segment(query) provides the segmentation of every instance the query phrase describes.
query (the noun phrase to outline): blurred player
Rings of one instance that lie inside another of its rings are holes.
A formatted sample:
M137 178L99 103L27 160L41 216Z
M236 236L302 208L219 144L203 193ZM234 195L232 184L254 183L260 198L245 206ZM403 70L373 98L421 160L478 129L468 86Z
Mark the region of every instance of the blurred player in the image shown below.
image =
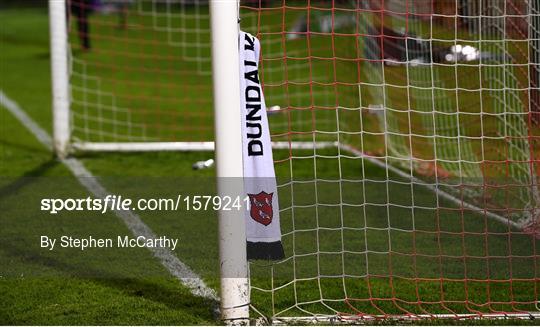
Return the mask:
M86 51L91 50L90 31L89 20L89 16L92 10L93 2L92 0L67 0L68 4L69 11L68 20L72 14L77 19L77 25L78 33L81 44L81 48Z

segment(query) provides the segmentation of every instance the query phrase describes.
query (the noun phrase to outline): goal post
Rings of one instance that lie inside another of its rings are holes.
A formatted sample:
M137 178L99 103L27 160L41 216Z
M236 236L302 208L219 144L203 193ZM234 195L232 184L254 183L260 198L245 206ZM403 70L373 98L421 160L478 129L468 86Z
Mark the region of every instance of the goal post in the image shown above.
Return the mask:
M112 77L105 73L100 76L92 74L89 68L94 63L94 71L105 65L105 61L93 63L87 58L93 54L77 53L77 34L75 30L81 19L92 19L89 17L73 17L70 6L63 0L49 0L49 17L51 52L51 67L53 102L54 151L58 157L63 158L73 151L126 152L149 151L214 151L216 158L216 173L218 180L218 194L222 197L229 196L233 198L242 195L242 147L240 122L240 102L238 56L238 11L239 5L237 0L214 0L209 2L211 14L198 15L198 2L141 0L136 2L140 26L134 25L135 33L161 32L166 36L150 43L163 42L162 49L186 49L185 43L175 44L189 32L200 34L203 30L210 46L209 34L212 30L212 70L216 143L210 140L209 134L205 134L208 140L185 141L161 140L143 135L130 135L114 140L115 135L106 130L95 131L102 139L84 139L77 137L76 130L82 127L74 125L80 121L90 137L94 132L87 126L95 122L97 128L103 128L108 124L115 130L127 126L126 132L134 132L142 125L129 121L131 117L129 110L121 107L119 99L127 94L108 92L100 88ZM246 244L244 216L242 211L221 211L219 215L221 287L221 313L224 320L240 324L249 317L249 283L247 275ZM193 23L194 19L198 20L194 26L178 28L167 25L164 29L157 20L164 18L169 25L171 17L180 20L182 15ZM211 70L208 66L202 67L204 63L209 63L209 47L205 59L202 55L184 54L186 60L197 62L201 70ZM129 56L128 52L120 52L113 44L110 49L93 49L91 50L122 59ZM91 28L112 30L110 22L87 21ZM97 34L91 30L88 36L103 44L110 40L107 36ZM182 5L182 11L173 13L168 11L171 3ZM81 7L87 6L91 2L80 0L71 0L71 4ZM189 78L183 68L174 67L181 78ZM151 103L157 111L164 101L157 99ZM104 143L101 135L111 135L114 139ZM137 69L124 66L126 72L137 74ZM276 148L288 148L291 144L275 143ZM166 11L155 12L156 6L166 6ZM149 44L144 35L138 40L142 44ZM312 147L312 145L296 143L294 147ZM172 40L171 34L181 34L180 39ZM212 84L207 78L204 87L210 89ZM168 57L172 64L179 59ZM82 112L86 121L77 118ZM193 48L204 47L194 42ZM114 64L104 68L115 70ZM144 87L146 83L140 82L135 85ZM211 106L211 102L206 100L205 105ZM135 34L130 41L137 40ZM84 8L92 11L98 8ZM132 5L132 1L125 2Z
M70 108L69 85L68 58L67 23L66 10L66 1L49 0L50 51L51 55L52 98L53 118L53 147L55 152L58 157L62 158L66 156L68 150L70 134Z
M218 180L218 197L243 198L243 159L241 115L239 58L238 40L239 30L238 10L239 6L238 0L210 0L210 9L212 40L212 67L214 103L216 175ZM249 290L248 271L246 253L246 236L244 214L243 210L220 210L219 215L219 237L221 280L221 316L224 321L233 324L249 324Z

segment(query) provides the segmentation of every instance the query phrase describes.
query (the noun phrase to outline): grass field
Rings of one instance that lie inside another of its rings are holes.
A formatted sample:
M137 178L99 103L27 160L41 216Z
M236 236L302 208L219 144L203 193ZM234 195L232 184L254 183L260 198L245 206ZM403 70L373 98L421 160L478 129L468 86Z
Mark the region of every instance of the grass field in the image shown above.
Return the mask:
M252 305L267 316L348 313L448 313L536 311L533 302L538 300L537 239L449 202L423 187L356 156L344 155L337 148L312 151L275 151L276 170L281 186L279 190L283 239L287 258L280 263L252 262ZM39 235L66 235L112 237L131 233L114 214L66 213L46 215L38 209L41 198L87 197L86 189L5 109L1 109L0 224L0 324L219 324L213 313L214 302L196 297L174 279L146 249L122 249L77 251L66 249L53 252L39 248ZM102 76L100 90L127 95L132 87L146 85L131 96L117 97L118 105L131 108L132 128L145 127L140 139L211 140L212 129L210 76L197 74L199 67L188 61L174 59L153 65L149 70L181 72L177 75L107 75L107 68L144 65L110 55L119 48L136 54L138 45L120 41L123 34L135 34L138 29L130 29L96 39L92 53L76 53L78 59L102 63L102 70L89 71ZM47 12L43 9L0 9L0 89L17 102L44 129L51 133L50 83ZM192 163L212 157L211 153L140 153L76 154L111 193L134 197L158 197L179 194L214 194L214 170L191 171ZM211 288L219 289L216 214L211 212L140 212L141 219L157 234L181 239L174 254L200 275ZM287 127L281 119L293 121L293 131L310 132L314 127L322 133L300 134L295 139L335 140L336 135L323 133L335 127L335 114L327 109L338 101L331 97L327 64L320 64L314 73L324 79L316 96L307 100L305 81L297 80L287 92L300 95L289 103L280 103L280 75L269 81L268 102L300 109L291 112L292 118L274 117L276 135ZM102 120L79 125L74 137L102 141L131 135L128 127L110 122L111 113L103 113ZM96 109L106 109L112 100L74 93L80 100L75 109L83 118ZM358 89L343 87L340 106L358 106ZM159 55L173 56L176 50L162 45L153 47L148 64ZM95 17L96 30L114 23L115 17ZM163 99L154 122L148 110L154 98ZM355 126L357 120L345 112L339 127ZM380 138L365 139L366 150L376 151ZM363 128L376 130L376 118L367 117ZM191 84L176 86L175 77L190 78ZM291 50L300 56L305 49L299 40ZM75 84L91 90L97 86L79 79ZM269 27L279 23L279 16L268 15ZM401 107L400 91L393 95L396 108ZM148 37L167 38L162 34L146 30ZM489 323L534 323L503 320ZM313 49L326 49L324 39ZM344 75L350 66L345 65L337 69ZM133 84L115 82L112 77ZM308 110L315 104L321 110Z

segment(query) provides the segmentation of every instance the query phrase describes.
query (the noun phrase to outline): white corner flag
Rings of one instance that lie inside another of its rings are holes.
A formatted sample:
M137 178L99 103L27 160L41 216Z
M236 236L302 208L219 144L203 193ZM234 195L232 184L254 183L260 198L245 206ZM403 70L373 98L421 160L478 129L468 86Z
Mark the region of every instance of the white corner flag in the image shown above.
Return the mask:
M241 31L239 36L240 58L240 83L242 115L242 123L244 188L250 201L249 209L246 213L247 259L275 260L284 258L284 252L281 241L281 235L278 198L269 128L264 97L258 74L258 63L260 51L260 43L258 39L247 33Z

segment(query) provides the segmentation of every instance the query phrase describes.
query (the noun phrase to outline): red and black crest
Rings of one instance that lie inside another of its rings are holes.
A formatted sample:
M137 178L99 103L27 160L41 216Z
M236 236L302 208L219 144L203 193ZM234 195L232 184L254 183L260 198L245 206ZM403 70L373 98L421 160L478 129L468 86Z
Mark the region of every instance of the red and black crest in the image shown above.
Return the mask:
M273 193L269 194L263 191L257 194L248 194L250 201L251 207L250 212L250 216L256 221L266 226L267 226L272 222L273 214L273 210L272 203Z

